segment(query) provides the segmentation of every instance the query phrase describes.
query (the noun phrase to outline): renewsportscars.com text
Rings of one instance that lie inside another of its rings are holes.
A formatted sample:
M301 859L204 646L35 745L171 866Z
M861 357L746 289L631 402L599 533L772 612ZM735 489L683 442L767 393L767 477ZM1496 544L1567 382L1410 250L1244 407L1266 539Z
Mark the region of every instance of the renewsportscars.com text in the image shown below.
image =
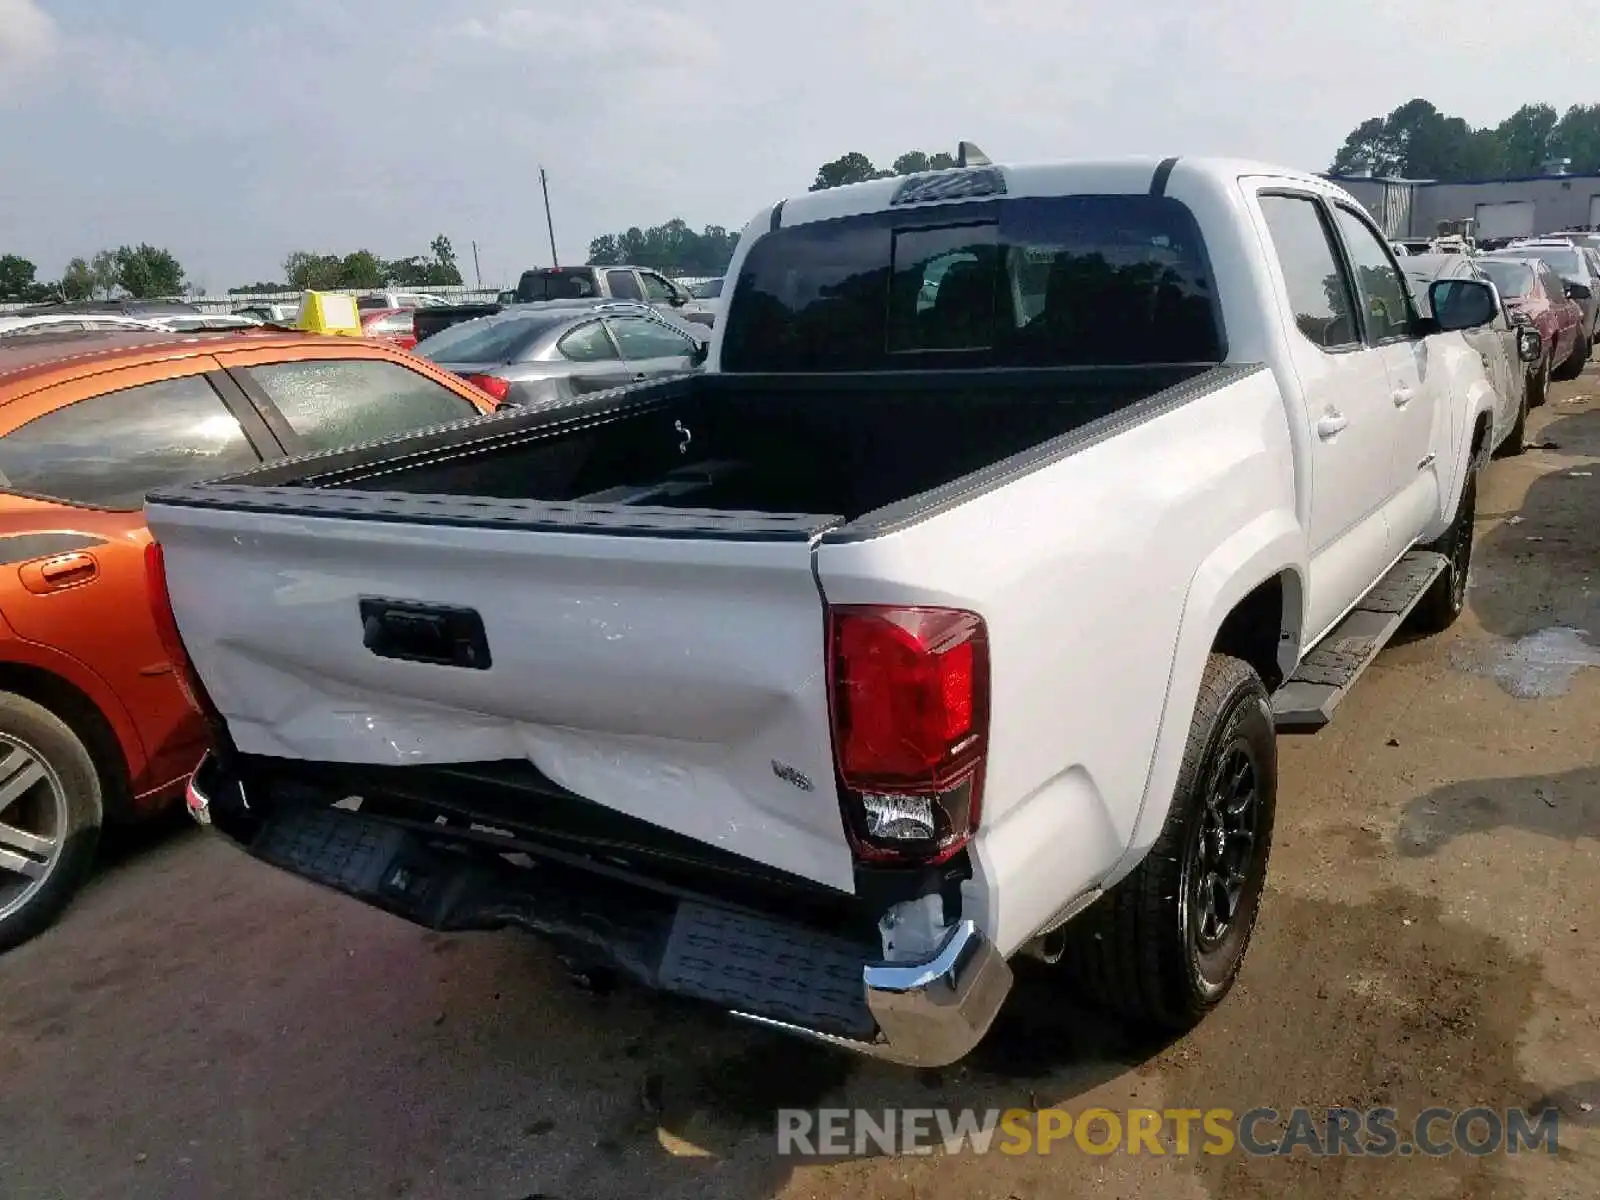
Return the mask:
M778 1154L802 1156L953 1153L1021 1155L1062 1153L1151 1155L1344 1156L1479 1156L1540 1151L1555 1155L1559 1141L1558 1114L1553 1108L1533 1115L1522 1109L1428 1107L1407 1120L1393 1108L1251 1109L1241 1113L1231 1109L1135 1108L1120 1112L1098 1107L1075 1113L1054 1107L1040 1110L866 1109L778 1110L777 1117Z

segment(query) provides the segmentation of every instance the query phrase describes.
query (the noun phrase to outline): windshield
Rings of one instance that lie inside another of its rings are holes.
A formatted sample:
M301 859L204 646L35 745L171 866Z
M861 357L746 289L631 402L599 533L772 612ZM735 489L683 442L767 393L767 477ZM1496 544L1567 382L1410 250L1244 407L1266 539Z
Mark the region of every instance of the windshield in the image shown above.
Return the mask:
M480 363L500 363L514 361L538 336L571 317L545 314L518 314L477 319L452 326L419 342L414 352L435 362Z
M1523 263L1482 258L1476 263L1505 299L1528 296L1533 289L1534 274L1532 268Z
M521 276L516 291L517 301L524 303L563 299L581 299L599 296L593 270L586 268L562 269L550 268L528 271Z
M1220 317L1201 233L1189 209L1169 197L1117 194L995 200L901 209L781 229L759 239L746 258L728 309L721 364L728 371L877 371L1036 366L1089 366L1220 362L1225 357Z
M1519 251L1519 257L1531 257L1540 259L1546 262L1561 275L1569 277L1579 276L1581 272L1578 250L1570 247L1529 246L1513 248Z

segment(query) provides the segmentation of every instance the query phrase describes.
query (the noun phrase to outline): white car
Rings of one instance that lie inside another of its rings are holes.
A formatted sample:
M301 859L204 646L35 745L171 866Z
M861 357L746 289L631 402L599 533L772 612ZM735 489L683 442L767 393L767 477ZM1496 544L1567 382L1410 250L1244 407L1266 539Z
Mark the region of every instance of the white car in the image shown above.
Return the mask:
M0 315L0 338L93 331L128 331L161 332L165 327L151 321L112 314L88 313L64 313L29 315Z
M1441 280L1419 313L1388 243L1356 200L1323 178L1271 166L1200 158L1000 166L979 164L803 194L759 212L740 236L705 373L640 383L532 411L503 413L150 496L152 576L172 660L212 722L217 750L191 781L189 808L262 860L434 929L526 927L571 956L767 1025L896 1062L934 1066L960 1059L984 1034L1009 991L1015 955L1061 961L1070 984L1138 1025L1181 1031L1221 1002L1242 963L1265 879L1278 781L1275 732L1318 730L1403 619L1437 632L1463 611L1479 468L1488 460L1497 399L1463 335L1499 313L1494 288L1476 279ZM608 354L599 331L572 353Z

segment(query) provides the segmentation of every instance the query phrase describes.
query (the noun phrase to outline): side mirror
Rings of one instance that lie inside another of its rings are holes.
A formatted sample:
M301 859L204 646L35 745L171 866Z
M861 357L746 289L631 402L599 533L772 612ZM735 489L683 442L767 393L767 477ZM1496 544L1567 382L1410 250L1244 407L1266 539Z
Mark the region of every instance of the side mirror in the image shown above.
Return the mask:
M710 348L710 341L706 340L697 343L689 356L691 365L695 367L701 366L708 360Z
M1468 279L1435 280L1428 289L1429 302L1437 329L1446 332L1479 328L1493 322L1500 310L1498 296L1492 285L1482 280Z
M1592 297L1592 291L1586 284L1573 280L1564 280L1564 291L1567 298L1576 301L1586 301Z
M1535 328L1519 325L1517 329L1517 350L1519 360L1526 364L1534 363L1539 359L1542 348L1541 336Z

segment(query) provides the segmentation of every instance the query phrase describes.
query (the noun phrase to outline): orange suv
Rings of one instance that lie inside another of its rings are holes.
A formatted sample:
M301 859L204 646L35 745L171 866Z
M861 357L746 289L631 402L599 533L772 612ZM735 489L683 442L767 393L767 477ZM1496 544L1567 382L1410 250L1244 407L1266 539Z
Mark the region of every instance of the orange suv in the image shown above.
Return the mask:
M146 596L144 496L153 487L223 475L289 455L365 441L491 411L494 401L460 379L385 343L302 334L246 333L187 335L96 333L0 338L0 951L37 934L59 914L90 870L102 822L151 815L178 797L204 746L204 722L187 701L162 646Z

